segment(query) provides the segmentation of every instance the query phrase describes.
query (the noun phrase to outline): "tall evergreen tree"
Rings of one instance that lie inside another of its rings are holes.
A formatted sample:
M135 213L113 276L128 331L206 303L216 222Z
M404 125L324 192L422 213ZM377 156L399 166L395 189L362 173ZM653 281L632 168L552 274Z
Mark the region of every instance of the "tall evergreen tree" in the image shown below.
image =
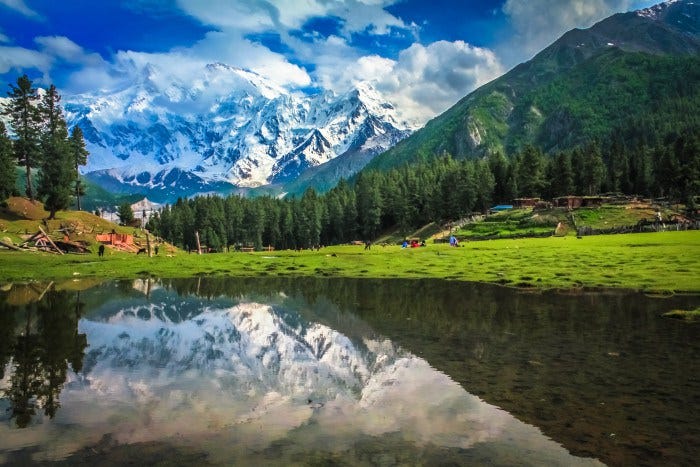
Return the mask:
M611 191L618 192L630 192L630 183L629 178L630 174L629 157L623 140L618 130L614 134L608 157L608 186Z
M361 172L357 179L355 188L356 194L358 219L359 221L360 232L364 240L373 240L379 233L381 226L382 202L381 198L379 181L377 175L374 173L365 174Z
M75 126L71 131L70 140L70 147L72 158L74 163L75 177L75 193L77 204L77 209L81 211L81 197L84 193L79 174L79 166L84 166L87 162L87 157L89 153L86 148L82 130L79 126Z
M255 249L258 250L262 249L263 245L262 239L265 223L265 213L262 205L259 199L254 199L247 203L244 215L245 237L245 243L252 244Z
M298 222L300 232L303 232L300 239L303 246L309 248L320 244L320 235L322 227L321 223L322 217L322 207L314 188L307 188L301 200L301 209L300 211L301 217Z
M130 225L135 219L133 211L130 204L126 202L119 205L117 214L119 218L122 225Z
M678 191L678 199L683 202L689 204L694 204L693 198L700 193L700 142L697 135L692 133L685 133L676 140L673 147L675 158L678 162L681 169L677 177Z
M508 184L509 160L499 151L489 154L487 161L494 178L494 188L493 199L497 202L506 202L512 200L514 196L509 188Z
M474 210L486 213L491 206L493 199L492 197L495 185L495 180L493 175L489 169L487 161L482 160L475 163L475 175L474 177L476 189L476 198L473 206Z
M593 195L598 194L605 178L605 167L599 147L596 143L591 143L583 150L581 181L581 187L586 195Z
M518 163L518 177L517 181L518 185L519 195L525 197L538 197L542 195L543 191L547 184L545 177L545 160L542 151L530 145L527 145L517 159Z
M26 173L26 196L31 200L35 199L32 183L31 169L39 166L40 158L40 138L41 118L38 106L38 97L37 90L26 74L17 79L17 85L10 84L11 91L8 92L9 102L5 107L3 113L8 116L15 135L13 143L15 157L20 165L24 166Z
M43 154L39 181L38 192L44 199L45 208L50 212L49 219L54 219L57 211L68 208L70 204L72 191L72 184L75 177L66 123L60 105L60 97L54 85L51 85L44 96L39 107L43 118L45 127L41 139L41 147Z
M653 182L653 175L650 149L645 147L640 147L630 153L630 174L631 192L637 194L650 195Z
M550 184L550 196L553 197L569 195L575 193L574 175L571 156L570 152L562 152L555 155L550 162L549 180Z
M13 158L12 145L11 141L8 137L4 123L0 120L0 201L3 201L13 194L15 188L16 178L15 166Z

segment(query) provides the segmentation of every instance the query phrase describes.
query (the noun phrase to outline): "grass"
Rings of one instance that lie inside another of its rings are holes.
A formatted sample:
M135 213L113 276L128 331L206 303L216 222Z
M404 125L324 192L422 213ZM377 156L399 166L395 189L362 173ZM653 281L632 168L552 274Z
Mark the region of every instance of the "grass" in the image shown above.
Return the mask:
M143 276L167 277L216 276L304 276L394 278L427 278L496 283L510 286L548 288L608 287L643 290L651 293L700 292L700 231L682 231L585 237L580 239L571 236L540 238L506 239L462 243L462 248L454 248L444 244L431 244L426 248L402 249L398 246L375 246L368 252L361 246L341 246L327 247L319 251L286 251L243 253L219 253L200 255L177 252L152 258L109 250L102 260L95 255L70 255L60 256L48 253L0 251L0 283L46 280L97 278L133 278Z
M693 310L673 310L663 314L663 316L684 321L691 322L695 322L700 321L700 308L697 308Z
M515 209L501 212L488 216L481 222L467 224L455 233L459 238L469 239L492 238L499 237L503 238L519 236L550 234L554 232L559 222L566 223L566 211L562 209L552 209L541 212L535 212L529 209Z
M576 210L574 214L576 221L579 226L584 226L596 229L605 229L620 226L636 225L642 219L651 220L655 219L656 211L649 206L641 205L604 205L600 207L592 208L581 208ZM666 209L662 213L665 219L674 212Z
M36 233L40 226L47 232L53 235L57 231L62 228L68 229L71 233L71 240L78 240L90 243L95 243L95 234L110 232L114 229L118 233L124 233L140 235L140 230L129 227L120 226L86 211L57 211L55 220L47 220L49 213L43 209L43 205L38 202L31 202L25 198L11 197L0 209L0 240L5 238L16 244L22 243L25 236Z

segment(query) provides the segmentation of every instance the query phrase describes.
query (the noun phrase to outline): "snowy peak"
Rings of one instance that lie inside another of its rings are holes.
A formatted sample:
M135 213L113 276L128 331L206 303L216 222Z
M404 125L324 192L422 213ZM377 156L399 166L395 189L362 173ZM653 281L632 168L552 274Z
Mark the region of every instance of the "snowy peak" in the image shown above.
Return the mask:
M139 80L116 92L70 96L65 99L66 114L70 125L78 125L83 129L90 154L86 171L90 178L114 176L112 187L121 184L121 192L142 192L149 194L158 173L175 169L193 174L204 183L226 183L240 187L253 187L284 180L292 180L308 169L360 148L370 154L381 152L410 132L411 126L397 118L395 110L369 83L363 83L341 95L328 92L312 95L288 91L257 73L213 62L196 70L186 70L177 76L166 73L155 65L143 66Z
M319 165L330 160L328 155L333 153L333 149L331 144L318 129L314 129L304 141L291 152L281 158L273 167L271 180L275 182L282 182L291 180L296 178L306 169L313 166Z
M637 10L637 15L650 19L655 20L660 20L664 15L667 11L670 6L678 2L678 0L670 0L654 5L648 8Z
M647 19L665 24L666 26L690 35L697 35L700 31L700 4L695 2L695 0L670 0L648 8L639 10L635 12L637 16Z

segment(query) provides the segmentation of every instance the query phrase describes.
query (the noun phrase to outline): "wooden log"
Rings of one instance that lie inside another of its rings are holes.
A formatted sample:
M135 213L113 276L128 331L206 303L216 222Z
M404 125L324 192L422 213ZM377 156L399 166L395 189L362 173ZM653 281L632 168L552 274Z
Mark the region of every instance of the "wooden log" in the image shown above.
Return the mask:
M42 232L49 242L60 255L64 255L64 252L57 247L56 245L44 231L40 226L39 229Z
M22 251L21 249L16 246L0 241L0 245L7 248L17 251Z
M22 243L21 245L27 245L39 236L43 234L41 233L44 231L39 230L41 231L38 231Z

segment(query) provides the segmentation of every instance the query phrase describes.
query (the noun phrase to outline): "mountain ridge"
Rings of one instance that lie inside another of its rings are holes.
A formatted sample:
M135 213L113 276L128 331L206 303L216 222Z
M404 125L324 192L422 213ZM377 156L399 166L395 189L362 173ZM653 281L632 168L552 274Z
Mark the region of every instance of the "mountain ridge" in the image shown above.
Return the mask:
M639 79L645 98L657 98L649 88L662 86L655 74L655 66L670 68L670 75L685 70L682 61L686 59L694 64L700 54L700 39L697 32L700 25L700 6L686 0L680 0L660 4L648 9L612 15L586 30L576 29L567 32L529 61L518 65L502 76L470 93L445 112L430 121L422 128L370 162L364 170L383 170L414 161L427 159L447 153L457 157L479 157L493 151L510 153L518 151L525 143L543 146L549 151L571 148L590 140L592 136L602 136L604 131L583 131L575 126L582 124L582 118L595 119L596 115L580 115L581 112L609 114L617 111L603 99L599 108L586 108L576 90L601 85L596 91L605 96L611 83L589 81L602 77L603 66L613 66L619 74L613 77L623 92L632 93L625 83ZM568 92L560 95L561 100L545 110L541 104L543 99L552 101L545 91L552 91L563 87ZM552 144L555 134L568 134L572 142L559 146ZM552 129L549 125L563 125L562 130L552 133L548 141L546 134ZM694 101L698 92L690 89L689 94L681 97ZM611 132L621 122L605 121ZM693 21L677 23L676 18L689 16ZM667 57L684 57L673 64L668 63ZM641 108L642 112L655 112L653 105ZM570 78L578 74L582 79L574 83ZM689 66L691 79L699 79Z

